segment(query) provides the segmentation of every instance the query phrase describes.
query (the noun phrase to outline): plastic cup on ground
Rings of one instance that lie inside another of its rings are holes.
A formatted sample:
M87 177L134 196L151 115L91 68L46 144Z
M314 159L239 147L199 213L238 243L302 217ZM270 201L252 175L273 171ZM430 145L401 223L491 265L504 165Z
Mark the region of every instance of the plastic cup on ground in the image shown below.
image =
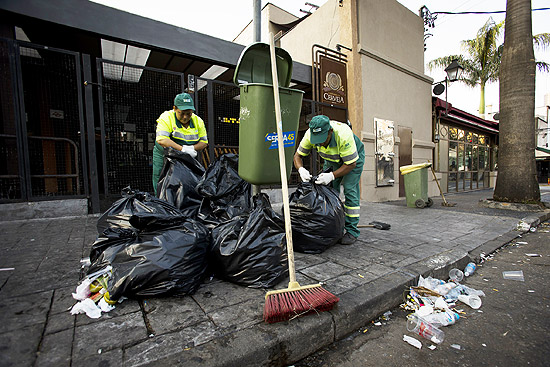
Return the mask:
M454 268L449 271L449 276L450 280L454 282L458 282L462 281L464 277L464 273L461 270Z
M458 295L458 300L468 305L469 306L473 309L477 309L481 308L482 302L479 296L475 295Z
M434 343L439 344L443 342L445 335L443 331L428 322L422 318L414 314L410 314L407 319L407 330L411 332L415 333Z

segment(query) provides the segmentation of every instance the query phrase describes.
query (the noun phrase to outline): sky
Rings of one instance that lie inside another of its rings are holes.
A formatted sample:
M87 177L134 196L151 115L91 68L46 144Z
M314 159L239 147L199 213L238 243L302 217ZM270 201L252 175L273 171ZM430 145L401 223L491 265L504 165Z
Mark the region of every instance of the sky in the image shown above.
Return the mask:
M251 20L253 0L204 0L200 1L164 0L91 0L91 1L123 10L132 13L226 40L232 41ZM477 32L491 16L497 22L505 19L505 13L500 14L466 15L437 15L434 28L430 28L428 32L434 35L426 39L425 64L438 57L463 53L461 41L475 38ZM397 0L404 6L416 14L424 4L432 12L500 11L505 9L507 0ZM476 115L479 107L479 87L471 88L456 82L450 85L447 96L448 100L454 106ZM544 95L548 93L547 102L550 102L550 73L537 72L535 105L538 113L546 115ZM271 0L269 2L299 17L306 15L299 10L312 10L311 6L305 4L306 0ZM550 33L550 10L532 12L533 34ZM498 82L486 85L485 105L492 105L492 112L498 112ZM443 80L446 73L442 70L430 71L425 66L425 74L437 81ZM543 51L535 50L535 59L550 63L550 48ZM550 0L532 0L532 9L550 7ZM339 0L310 0L307 2L320 6L329 1ZM262 7L266 4L267 0L261 0Z

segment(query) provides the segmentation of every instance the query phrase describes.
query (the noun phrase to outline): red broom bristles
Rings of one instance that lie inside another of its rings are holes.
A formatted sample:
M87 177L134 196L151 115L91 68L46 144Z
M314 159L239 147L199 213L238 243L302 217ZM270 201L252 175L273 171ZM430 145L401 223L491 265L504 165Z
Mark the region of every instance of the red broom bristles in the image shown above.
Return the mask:
M339 300L339 298L320 286L311 288L290 290L279 293L272 294L267 296L264 308L264 322L273 323L288 320L292 318L316 312L330 311Z

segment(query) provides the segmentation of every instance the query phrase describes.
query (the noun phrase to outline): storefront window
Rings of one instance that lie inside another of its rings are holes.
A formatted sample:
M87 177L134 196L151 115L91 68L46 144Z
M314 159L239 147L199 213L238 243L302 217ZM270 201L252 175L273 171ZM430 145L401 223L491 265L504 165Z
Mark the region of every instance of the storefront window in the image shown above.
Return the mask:
M444 135L443 130L449 138L443 144L440 140L439 145L441 160L441 164L439 168L443 174L441 181L444 188L446 185L449 192L468 190L489 187L489 169L490 155L492 151L489 147L490 141L490 137L479 133L445 125L440 125L441 139ZM445 167L445 159L444 154L448 150L448 166Z
M449 142L449 171L456 171L457 169L457 148L458 144L455 142L450 141L452 142Z
M458 129L456 128L450 127L449 130L449 139L452 140L458 140Z

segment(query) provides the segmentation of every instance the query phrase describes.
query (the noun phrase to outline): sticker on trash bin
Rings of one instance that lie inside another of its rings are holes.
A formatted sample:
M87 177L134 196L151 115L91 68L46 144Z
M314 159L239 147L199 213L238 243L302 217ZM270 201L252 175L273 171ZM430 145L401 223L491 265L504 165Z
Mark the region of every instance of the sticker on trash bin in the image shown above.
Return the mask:
M284 147L288 147L296 145L295 144L296 131L288 131L287 132L283 132L283 139ZM265 137L265 141L267 142L271 142L271 144L269 148L268 147L269 150L278 148L278 139L276 131L275 133L268 133Z

